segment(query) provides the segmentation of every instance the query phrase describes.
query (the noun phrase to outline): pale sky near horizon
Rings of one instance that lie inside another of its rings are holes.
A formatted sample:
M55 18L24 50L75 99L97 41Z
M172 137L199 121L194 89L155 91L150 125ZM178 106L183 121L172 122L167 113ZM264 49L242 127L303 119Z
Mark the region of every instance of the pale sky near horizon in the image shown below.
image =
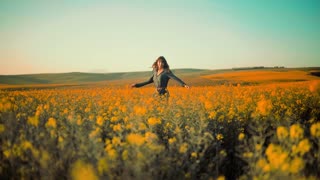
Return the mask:
M109 0L59 0L55 1L45 0L0 0L0 74L19 74L77 72L117 72L148 71L157 57L161 55L165 57L172 69L183 68L220 69L237 67L260 66L312 67L320 66L320 0L208 0L190 1L186 0L172 1L168 0L154 1L130 0L123 1Z

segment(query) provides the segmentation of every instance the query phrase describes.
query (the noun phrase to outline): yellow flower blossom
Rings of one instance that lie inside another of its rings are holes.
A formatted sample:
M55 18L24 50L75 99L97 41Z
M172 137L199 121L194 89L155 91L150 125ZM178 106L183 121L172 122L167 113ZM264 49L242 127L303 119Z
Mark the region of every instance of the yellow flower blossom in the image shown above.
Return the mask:
M304 132L302 128L299 124L295 124L291 126L290 129L290 138L293 140L298 140L302 138L303 136L303 134Z
M75 162L71 168L71 178L74 180L97 180L99 179L94 170L94 167L90 164L84 163L83 161L79 160Z
M115 149L111 148L107 150L107 154L110 159L115 160L118 156L118 155Z
M184 143L180 145L179 151L182 155L183 154L188 150L188 144L186 143Z
M268 160L269 161L272 168L276 169L280 168L282 164L286 162L288 159L288 154L287 152L283 150L281 146L277 145L271 143L267 148L265 153L266 153Z
M27 123L36 127L38 127L39 121L39 120L38 116L34 116L32 117L28 117Z
M263 98L258 102L257 106L256 111L260 113L260 114L265 116L266 115L267 115L272 108L272 104L270 100L265 100L267 99Z
M277 127L277 136L279 140L284 140L288 137L289 133L286 127L282 126L278 126L280 127Z
M311 147L310 141L306 138L302 140L301 140L297 146L294 145L292 148L292 151L294 154L299 153L300 155L304 155L306 153L310 151Z
M147 127L146 126L144 123L140 122L139 125L139 130L146 130Z
M102 116L98 116L96 120L96 123L101 126L102 126L104 121Z
M129 144L141 146L145 141L145 139L142 135L133 133L129 134L127 137L127 141Z
M136 115L141 115L141 116L146 114L147 110L145 107L138 106L134 106L134 111Z
M51 117L51 119L50 117L45 125L47 127L51 127L56 128L56 120L55 119Z
M311 83L309 85L309 89L312 93L317 92L320 88L319 89L320 85L319 81L311 81Z
M257 166L262 169L267 165L267 161L263 158L259 159L257 162Z
M315 137L319 138L320 136L320 122L318 122L313 124L312 124L310 128L310 132L313 137Z
M206 101L204 102L205 108L205 109L209 110L210 109L213 107L212 102L208 101Z
M219 134L216 135L217 140L222 140L223 139L223 135L219 133Z
M240 133L238 136L238 140L242 141L245 137L245 134L244 133Z
M251 152L245 152L244 154L243 152L243 157L247 158L251 158L253 155L253 153Z
M192 152L191 155L192 158L197 158L198 156L199 155L195 152Z
M113 126L113 131L118 132L116 131L121 131L122 127L121 129L121 124L117 124Z
M296 157L291 161L289 171L294 174L295 174L301 171L304 167L304 163L303 159L299 157Z
M121 141L122 140L118 137L113 137L112 140L112 144L115 145L120 145Z
M260 151L262 148L262 144L255 144L255 149L256 151Z
M225 176L221 176L221 175L216 179L219 180L225 180Z
M152 117L148 119L148 124L152 126L159 124L161 124L161 119L159 118Z
M171 144L171 145L175 143L177 141L175 137L171 138L168 139L169 144Z
M155 134L151 132L146 132L145 135L145 140L150 143L155 142L158 138L159 137Z
M32 146L31 142L24 140L26 141L23 141L21 145L24 150L31 149L33 148L33 144Z

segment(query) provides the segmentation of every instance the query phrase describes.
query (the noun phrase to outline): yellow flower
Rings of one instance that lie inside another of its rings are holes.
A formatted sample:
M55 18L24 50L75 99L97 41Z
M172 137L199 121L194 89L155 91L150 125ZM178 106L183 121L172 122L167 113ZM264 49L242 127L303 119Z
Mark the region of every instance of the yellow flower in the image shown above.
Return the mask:
M312 124L312 126L310 128L310 132L313 137L320 137L320 122L319 122Z
M49 119L45 125L47 127L51 127L56 128L56 120L55 119L51 117L50 119L49 117Z
M191 157L196 158L198 157L196 156L198 156L196 152L192 152L191 155Z
M310 85L309 83L309 88L310 92L314 92L313 93L317 91L318 90L319 90L320 85L318 81L311 81Z
M139 126L139 130L143 130L142 131L146 129L147 128L145 124L141 122L140 121L138 128Z
M7 158L9 158L11 155L11 151L10 150L7 150L3 151L4 156Z
M104 121L102 116L98 116L96 120L96 123L101 126L102 126Z
M290 166L291 165L287 162L286 162L284 163L283 163L281 167L281 171L286 172L289 170Z
M217 140L222 140L223 139L223 135L219 133L219 134L216 135Z
M23 141L21 145L24 150L31 149L33 148L33 145L28 141Z
M272 108L272 104L270 100L266 100L264 97L257 103L257 106L256 111L258 112L262 115L267 115Z
M151 132L146 132L145 135L145 140L150 143L154 142L158 139L157 135Z
M145 139L142 135L138 134L136 134L132 133L127 136L127 141L129 144L136 145L140 146L141 145L145 142Z
M262 144L256 144L255 146L255 150L258 151L260 151L262 148Z
M118 156L116 150L112 148L111 148L107 150L108 157L113 160L115 160Z
M134 106L134 111L136 115L141 115L141 116L146 114L147 110L145 107L138 106Z
M221 150L219 153L222 157L226 157L227 155L226 151L225 150Z
M60 136L59 135L58 142L62 143L64 140L64 138Z
M91 138L95 138L99 135L100 131L100 128L98 127L93 131L89 134L90 139Z
M304 132L302 128L299 124L295 124L291 126L290 129L290 138L293 140L298 140L302 138L303 136L303 134Z
M243 157L247 158L251 158L253 155L253 153L251 152L245 152L244 154L243 152Z
M120 119L116 116L112 116L110 120L112 122L116 122Z
M294 174L295 174L301 171L304 167L304 163L302 159L303 158L297 157L296 157L291 161L289 171Z
M209 118L212 119L214 119L216 117L217 113L215 111L211 111L209 114Z
M184 143L180 146L179 151L179 152L183 154L184 153L188 150L188 144L186 143Z
M204 103L206 111L207 110L208 110L212 108L213 107L212 102L208 101L205 101Z
M169 138L168 140L169 144L172 144L176 142L176 138L174 136L173 138Z
M79 160L78 161L74 163L71 169L71 175L72 179L77 180L98 180L98 176L96 174L92 165L91 164L87 164Z
M238 136L238 140L242 141L244 139L245 135L244 133L240 133Z
M282 126L278 126L280 127L277 127L277 136L279 140L284 140L288 137L289 133L286 127Z
M34 116L32 117L28 117L27 123L36 127L37 127L39 123L39 119L38 116Z
M282 146L276 145L271 143L267 148L265 153L266 153L268 160L269 161L272 168L277 169L284 163L288 160L288 153L284 151L281 147Z
M119 145L121 143L121 139L118 137L113 137L112 140L112 144L115 145Z
M113 126L113 131L117 132L115 131L121 131L121 124L117 124Z
M295 148L294 148L293 152L296 153L301 153L299 154L303 155L308 152L309 152L310 148L311 150L311 145L308 139L304 138L306 139L303 139L303 140L299 142L298 146Z
M263 158L261 160L260 158L257 162L257 166L261 168L262 169L267 165L267 161Z
M161 119L160 118L156 118L152 117L148 119L148 124L152 126L159 124L161 124Z

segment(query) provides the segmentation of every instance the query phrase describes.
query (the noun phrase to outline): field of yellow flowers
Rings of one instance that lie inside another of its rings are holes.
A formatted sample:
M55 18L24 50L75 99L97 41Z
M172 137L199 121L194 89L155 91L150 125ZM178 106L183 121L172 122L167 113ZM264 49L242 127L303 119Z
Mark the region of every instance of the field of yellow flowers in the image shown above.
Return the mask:
M228 86L194 87L187 89L176 87L169 88L170 96L169 100L154 95L154 89L147 87L138 89L98 87L67 88L18 90L0 90L0 178L11 179L152 179L294 179L320 179L320 100L319 81L306 82L253 86Z

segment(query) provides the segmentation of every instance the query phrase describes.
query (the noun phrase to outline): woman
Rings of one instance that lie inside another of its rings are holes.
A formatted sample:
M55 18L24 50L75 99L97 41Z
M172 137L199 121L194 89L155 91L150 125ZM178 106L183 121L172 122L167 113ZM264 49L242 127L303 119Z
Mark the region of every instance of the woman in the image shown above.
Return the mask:
M169 95L167 88L168 83L169 79L173 79L178 82L181 86L188 88L190 87L180 79L177 77L170 71L169 66L166 60L163 56L160 56L153 64L152 66L153 70L153 75L148 81L131 85L131 87L135 87L138 88L151 83L154 82L154 84L159 95Z

